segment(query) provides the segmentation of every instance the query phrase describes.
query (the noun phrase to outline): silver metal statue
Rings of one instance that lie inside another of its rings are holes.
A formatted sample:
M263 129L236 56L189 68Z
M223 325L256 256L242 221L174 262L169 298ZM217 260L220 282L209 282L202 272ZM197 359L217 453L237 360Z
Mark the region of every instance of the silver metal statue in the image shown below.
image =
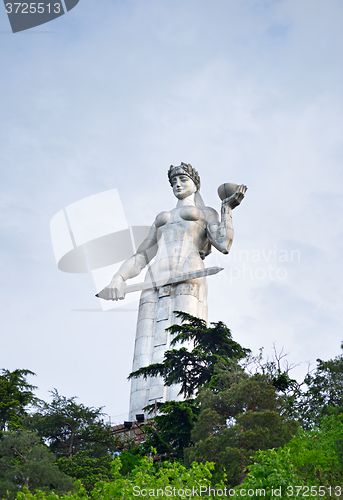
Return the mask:
M122 300L127 292L142 289L138 315L133 365L132 370L135 371L144 366L163 361L165 351L170 347L170 335L165 329L178 322L173 311L183 311L207 321L207 289L206 276L218 272L221 268L205 268L203 260L211 251L211 245L224 254L229 252L233 239L232 210L242 202L247 186L226 183L218 187L218 193L222 201L220 221L217 211L205 205L200 194L200 180L198 172L189 164L182 163L178 166L171 166L168 172L169 182L178 201L174 209L159 213L154 222L147 237L133 256L124 262L107 287L98 293L98 297L108 300ZM141 378L132 380L131 385L130 410L130 420L135 420L135 415L143 412L144 407L155 402L181 399L178 386L165 387L161 377L152 377L145 380ZM148 265L144 284L127 286L125 281L136 276Z

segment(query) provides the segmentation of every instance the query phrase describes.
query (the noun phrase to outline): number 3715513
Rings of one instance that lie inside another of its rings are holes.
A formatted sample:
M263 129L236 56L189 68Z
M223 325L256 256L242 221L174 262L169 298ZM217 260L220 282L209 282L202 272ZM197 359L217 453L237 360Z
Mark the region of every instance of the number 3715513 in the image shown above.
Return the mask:
M42 3L6 3L6 11L8 14L15 13L27 14L42 13L46 12L49 13L54 13L58 14L61 10L61 3L50 3L46 4Z

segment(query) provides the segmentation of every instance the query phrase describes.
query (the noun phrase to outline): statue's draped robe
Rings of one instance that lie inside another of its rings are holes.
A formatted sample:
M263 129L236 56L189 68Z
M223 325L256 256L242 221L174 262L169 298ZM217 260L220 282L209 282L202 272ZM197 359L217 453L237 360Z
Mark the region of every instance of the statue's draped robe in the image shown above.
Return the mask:
M203 319L207 322L207 287L206 278L204 277L173 285L162 286L159 290L150 289L142 292L139 307L134 354L133 371L145 366L163 361L165 351L170 348L171 335L165 329L181 320L175 317L174 311L182 311ZM190 206L168 212L162 212L156 219L158 252L146 275L146 281L163 279L167 281L170 277L204 268L204 263L201 257L201 252L208 253L208 241L206 235L206 219L204 211L194 206ZM135 420L138 413L143 413L143 408L157 401L179 400L183 397L178 395L180 388L177 384L166 388L161 377L138 378L132 379L131 386L130 411L130 420ZM190 343L182 345L191 348Z

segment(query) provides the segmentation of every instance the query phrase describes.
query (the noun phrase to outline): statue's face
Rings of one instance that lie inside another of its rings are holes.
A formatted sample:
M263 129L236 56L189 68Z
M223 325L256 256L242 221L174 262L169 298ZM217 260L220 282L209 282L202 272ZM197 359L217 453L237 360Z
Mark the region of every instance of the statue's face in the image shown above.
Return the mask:
M197 189L192 179L190 179L187 175L179 174L172 177L171 181L174 195L179 199L183 199L187 197L196 192Z

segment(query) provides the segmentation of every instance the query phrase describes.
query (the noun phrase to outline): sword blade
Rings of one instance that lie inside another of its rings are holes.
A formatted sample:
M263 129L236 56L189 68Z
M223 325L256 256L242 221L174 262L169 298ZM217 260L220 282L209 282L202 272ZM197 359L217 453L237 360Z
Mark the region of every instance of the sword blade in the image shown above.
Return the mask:
M172 277L149 282L143 282L131 285L127 285L125 288L125 294L137 291L145 290L150 289L158 289L164 286L171 285L184 282L189 280L207 276L216 274L225 268L218 267L214 267L206 268L181 274L177 276Z
M216 274L224 269L224 268L213 266L215 267L206 268L181 274L177 276L162 279L154 281L147 282L143 282L131 285L126 285L125 290L124 289L125 294L137 291L141 291L149 289L153 289L157 290L163 286L172 285L184 282L189 280L207 276ZM112 300L109 294L109 290L106 286L102 291L95 295L100 298L107 300Z

